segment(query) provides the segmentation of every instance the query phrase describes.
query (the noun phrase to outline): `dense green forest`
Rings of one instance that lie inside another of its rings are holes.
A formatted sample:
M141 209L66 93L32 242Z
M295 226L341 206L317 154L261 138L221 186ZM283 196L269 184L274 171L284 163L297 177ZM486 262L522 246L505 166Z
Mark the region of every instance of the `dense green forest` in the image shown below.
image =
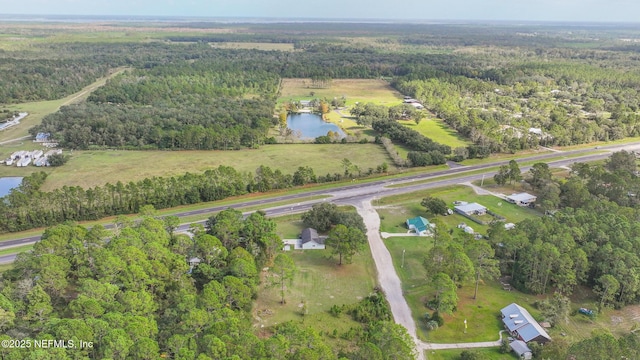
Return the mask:
M553 211L551 216L525 220L517 224L516 228L508 231L498 224L492 227L488 235L495 247L496 255L500 260L503 273L513 277L512 283L521 290L536 294L556 292L570 297L577 286L586 285L597 294L600 307L611 306L617 307L637 303L640 298L640 211L638 193L640 179L637 175L635 154L620 152L615 154L603 165L590 165L578 163L572 167L572 176L561 181L553 180L547 166L543 163L534 166L527 181L539 192L544 206L551 208L558 207L559 211Z
M72 225L61 225L47 230L32 252L20 254L13 269L3 273L0 285L0 340L21 339L24 346L3 346L0 352L3 359L49 358L64 359L156 359L161 358L186 359L371 359L371 354L386 354L381 359L412 359L413 344L405 329L392 322L388 305L381 295L374 293L359 303L346 304L343 310L361 324L351 333L352 349L331 349L327 336L296 322L287 322L261 331L260 337L252 330L250 310L256 294L260 269L273 258L282 241L274 234L275 223L257 212L243 221L241 213L234 210L223 211L211 219L209 229L193 228L194 238L175 234L170 221L154 218L152 209L146 208L141 218L133 223L119 223L115 233L109 236L100 225L89 229ZM36 349L35 340L64 339L66 347ZM188 263L193 256L201 259L199 264ZM80 341L93 344L80 349ZM230 238L241 241L224 241Z
M35 54L53 54L57 62L49 65L42 59L32 60L35 68L40 61L47 72L54 72L51 67L72 60L84 69L77 76L89 81L106 71L106 67L129 66L136 69L114 79L91 97L87 103L63 109L31 132L50 131L66 146L77 148L99 147L185 149L228 149L257 146L266 141L266 128L273 125L274 102L279 78L388 78L400 92L418 99L432 112L473 144L466 152L471 157L482 157L493 152L513 152L542 145L567 145L611 140L640 135L639 112L640 72L634 67L638 46L619 39L634 34L635 28L627 27L606 31L585 26L573 29L571 35L554 28L521 27L476 28L470 27L411 25L341 25L329 33L309 23L297 28L284 24L256 25L256 31L202 36L174 36L164 43L63 43L55 46L39 44ZM230 50L211 48L207 42L232 42L294 43L296 51ZM36 73L29 79L17 79L11 86L13 92L24 94L20 99L45 99L51 96L32 91L29 86L40 81ZM9 55L7 61L18 63L23 55ZM428 163L424 154L413 154L422 163Z

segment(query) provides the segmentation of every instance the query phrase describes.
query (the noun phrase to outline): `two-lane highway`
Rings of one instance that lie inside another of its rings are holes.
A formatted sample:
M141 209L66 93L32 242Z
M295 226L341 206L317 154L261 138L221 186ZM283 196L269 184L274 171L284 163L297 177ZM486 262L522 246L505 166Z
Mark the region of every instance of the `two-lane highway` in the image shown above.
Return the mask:
M272 217L307 211L313 204L325 201L329 201L339 205L353 205L360 204L364 200L446 186L464 182L479 180L484 176L493 176L494 172L490 171L467 175L467 173L507 164L509 161L497 161L484 164L469 166L462 166L435 172L416 174L401 177L370 182L359 182L326 190L313 190L296 194L283 195L267 199L253 200L230 205L217 206L173 214L179 217L216 213L229 207L240 208L263 206L268 216ZM520 158L517 162L546 162L553 167L567 166L577 162L588 162L605 159L610 155L610 151L631 150L640 150L640 142L623 145L614 145L598 148L604 153L579 156L586 153L595 151L591 148L557 153L553 153ZM0 250L23 245L33 244L40 239L40 235L4 241L0 244ZM330 198L306 201L294 205L268 206L285 201L293 201L317 195L325 195ZM0 256L0 264L13 261L15 255ZM183 231L189 228L189 224L182 224L177 231ZM386 186L395 184L407 184L407 186L390 188ZM555 161L559 156L573 157ZM521 171L528 171L529 167L521 167ZM417 180L422 183L409 185ZM110 229L113 225L109 224L104 227ZM447 179L438 180L446 175Z

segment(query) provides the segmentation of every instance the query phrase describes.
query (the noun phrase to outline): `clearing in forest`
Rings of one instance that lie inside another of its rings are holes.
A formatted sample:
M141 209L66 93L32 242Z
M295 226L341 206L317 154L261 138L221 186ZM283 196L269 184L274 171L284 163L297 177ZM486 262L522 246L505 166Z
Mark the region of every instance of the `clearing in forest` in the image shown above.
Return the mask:
M310 100L314 98L331 100L336 97L339 98L343 96L346 98L346 106L352 106L355 102L366 103L372 103L390 106L401 104L403 99L403 95L392 87L387 81L378 79L334 79L330 81L328 86L320 88L312 86L312 79L288 79L282 79L281 93L277 103L296 100Z

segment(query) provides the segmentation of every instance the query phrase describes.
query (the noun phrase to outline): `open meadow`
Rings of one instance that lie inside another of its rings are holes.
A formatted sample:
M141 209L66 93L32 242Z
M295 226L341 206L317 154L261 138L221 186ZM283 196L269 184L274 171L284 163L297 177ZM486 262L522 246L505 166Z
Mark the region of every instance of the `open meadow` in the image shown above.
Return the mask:
M329 309L334 305L348 305L356 303L373 292L376 282L375 266L368 245L362 252L354 257L352 263L339 266L337 256L331 256L331 250L294 250L287 253L293 258L297 271L294 279L286 286L285 295L286 304L281 304L280 288L269 285L269 280L264 277L254 308L254 327L267 327L287 321L303 322L305 326L310 326L322 333L329 334L328 340L341 347L348 346L349 342L339 337L353 327L358 328L362 325L354 321L346 314L335 316L329 314ZM278 235L283 238L296 238L303 228L300 214L275 218ZM302 315L303 310L307 313Z
M324 88L316 88L311 86L311 79L294 79L288 78L282 80L281 90L278 103L282 103L287 101L308 100L315 98L324 99L329 99L345 97L347 106L351 106L357 102L364 103L370 102L387 106L391 106L401 104L403 99L403 95L392 87L387 81L376 79L333 79L328 87ZM315 95L310 95L312 91Z
M400 120L398 122L412 129L417 131L423 135L430 138L435 141L444 145L449 145L453 150L457 147L467 147L471 143L461 137L452 129L441 120L434 117L428 117L430 118L424 119L417 124L412 120Z
M79 186L86 188L110 183L135 181L154 176L171 176L183 174L187 172L200 172L223 165L230 166L240 171L253 172L261 165L269 166L274 170L278 169L287 174L292 174L300 166L311 166L317 176L345 172L340 160L347 158L364 172L385 162L394 170L392 163L382 146L374 144L285 144L281 145L265 145L258 149L244 149L236 151L126 151L114 150L74 151L68 163L61 167L44 169L34 167L20 168L4 166L0 169L5 176L22 176L41 170L48 172L49 176L44 185L44 190L50 190L64 186ZM18 148L0 148L0 157L5 157Z

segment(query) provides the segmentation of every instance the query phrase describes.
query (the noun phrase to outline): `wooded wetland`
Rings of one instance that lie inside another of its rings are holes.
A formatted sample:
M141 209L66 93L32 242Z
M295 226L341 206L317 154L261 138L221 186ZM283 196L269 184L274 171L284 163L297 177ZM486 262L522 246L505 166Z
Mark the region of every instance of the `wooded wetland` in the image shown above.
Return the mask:
M0 132L0 160L34 145L22 136L48 132L65 154L62 166L18 168L0 164L1 176L25 176L21 185L0 201L0 233L52 226L33 250L19 255L12 269L3 272L0 292L0 339L81 339L97 345L86 349L0 349L2 359L160 359L413 359L413 342L403 327L394 323L383 293L371 289L371 294L309 317L304 301L296 320L257 329L254 303L276 277L284 283L289 261L280 257L279 223L259 212L245 219L239 211L226 210L210 218L205 228L193 227L193 238L175 232L176 218L159 219L152 210L225 199L236 196L434 169L450 161L463 165L511 154L542 152L578 145L595 146L640 136L640 26L618 24L462 24L277 23L229 24L201 22L0 23L0 122L8 121L16 111L31 113L24 124ZM579 164L559 175L541 163L522 176L505 167L497 180L537 194L536 216L523 220L511 233L492 223L480 250L466 245L467 238L452 230L440 244L416 249L417 264L444 257L454 263L465 256L469 269L424 266L424 282L444 273L455 289L468 288L476 276L511 276L513 287L541 303L538 313L562 326L571 302L591 304L602 312L636 305L640 300L640 187L635 154L617 153L603 164ZM570 335L534 352L536 358L571 358L604 349L598 359L639 358L640 341L634 329L617 329L612 336L606 327L593 334ZM347 136L330 133L306 141L286 126L287 115L301 111L315 113L340 127ZM100 219L118 215L112 234L98 226L88 229L74 222ZM443 289L428 288L419 311L430 312L424 304ZM493 262L494 272L474 259L479 253ZM456 305L441 311L451 317ZM325 322L342 323L330 331ZM141 213L136 220L120 216ZM325 260L312 257L313 266Z

